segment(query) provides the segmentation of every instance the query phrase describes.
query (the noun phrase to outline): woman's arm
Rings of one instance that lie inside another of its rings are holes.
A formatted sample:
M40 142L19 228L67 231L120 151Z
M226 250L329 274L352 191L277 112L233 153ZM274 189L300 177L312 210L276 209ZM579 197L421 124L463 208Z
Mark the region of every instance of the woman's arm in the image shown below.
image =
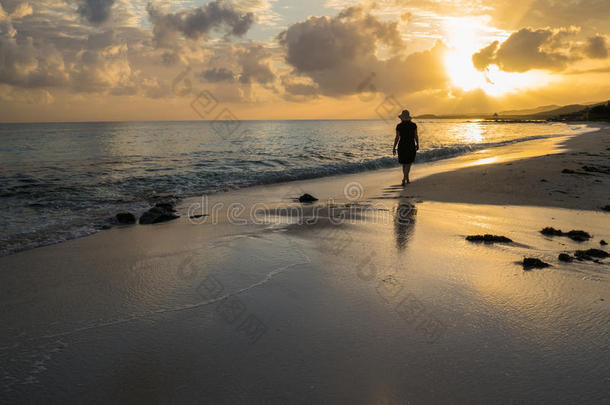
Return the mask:
M393 155L396 155L396 147L398 143L400 136L399 132L400 131L396 130L396 136L395 138L392 153L393 151Z
M415 143L415 149L418 150L419 148L419 140L417 126L415 129L415 137L414 135Z

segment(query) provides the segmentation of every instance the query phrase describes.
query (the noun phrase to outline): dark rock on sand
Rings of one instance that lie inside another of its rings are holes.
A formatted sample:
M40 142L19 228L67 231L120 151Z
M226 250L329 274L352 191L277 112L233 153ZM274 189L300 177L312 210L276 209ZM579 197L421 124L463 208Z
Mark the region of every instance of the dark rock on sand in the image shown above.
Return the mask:
M540 231L543 235L550 236L565 236L575 241L581 242L589 240L592 236L590 234L584 231L580 230L572 230L567 233L555 228L551 227L546 227Z
M176 212L176 210L174 208L174 204L170 202L161 202L154 205L157 207L169 212Z
M496 243L509 243L513 242L512 240L504 236L493 235L489 234L484 234L486 235L470 235L466 237L466 240L473 242Z
M524 270L528 270L536 268L545 268L550 266L550 264L544 262L539 259L535 258L524 258L522 263Z
M155 206L143 214L139 219L139 223L143 225L149 224L153 224L173 220L179 218L179 216L175 215L175 211L173 208L169 209L165 206Z
M196 214L198 215L193 215L189 216L189 219L196 219L201 218L209 215L207 214Z
M126 212L121 212L123 213L118 213L116 216L116 220L121 224L135 224L136 222L136 218L132 213Z
M558 259L563 262L572 262L574 258L568 254L564 253L560 253L562 254L559 254Z
M610 212L610 205L605 205L607 206L601 207L601 210L608 212Z
M610 256L608 253L602 250L598 249L590 248L592 249L584 250L577 250L575 253L576 258L580 259L581 260L594 260L594 258L605 258L609 256Z
M580 230L572 230L564 234L566 236L575 241L581 242L589 240L592 236L590 234L584 231Z
M543 235L552 236L563 236L563 232L560 230L556 229L552 227L546 227L540 231Z
M599 241L600 245L604 246L608 244L608 243L604 240L603 239Z
M582 165L582 169L588 172L602 173L606 174L610 174L610 170L604 167L604 168L597 167L584 165L583 167Z
M563 169L561 173L566 174L586 175L589 176L592 174L588 172L586 172L577 171L570 169Z
M318 199L311 195L307 193L305 193L298 198L298 201L303 203L304 202L313 202L318 201Z

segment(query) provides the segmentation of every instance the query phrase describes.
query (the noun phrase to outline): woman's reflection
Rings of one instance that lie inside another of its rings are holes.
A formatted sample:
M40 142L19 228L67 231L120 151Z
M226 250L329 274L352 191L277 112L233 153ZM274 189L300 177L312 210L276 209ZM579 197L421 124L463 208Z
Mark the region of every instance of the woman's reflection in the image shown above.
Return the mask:
M417 211L416 206L406 199L401 199L395 210L394 217L394 229L396 238L397 248L400 251L404 250L406 243L413 233Z

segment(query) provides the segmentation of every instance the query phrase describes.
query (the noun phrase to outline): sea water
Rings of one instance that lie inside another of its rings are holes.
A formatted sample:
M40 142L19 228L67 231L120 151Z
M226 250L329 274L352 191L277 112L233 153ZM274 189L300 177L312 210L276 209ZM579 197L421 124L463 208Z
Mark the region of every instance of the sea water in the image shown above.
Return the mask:
M254 185L326 176L396 166L398 160L391 153L396 123L380 120L294 120L290 121L190 122L127 122L0 124L0 256L18 251L90 234L99 230L117 213L123 211L142 213L157 196L173 195L178 198L237 189ZM506 123L470 120L417 120L421 146L415 163L446 158L474 150L534 139L582 133L590 130L587 126L545 122Z

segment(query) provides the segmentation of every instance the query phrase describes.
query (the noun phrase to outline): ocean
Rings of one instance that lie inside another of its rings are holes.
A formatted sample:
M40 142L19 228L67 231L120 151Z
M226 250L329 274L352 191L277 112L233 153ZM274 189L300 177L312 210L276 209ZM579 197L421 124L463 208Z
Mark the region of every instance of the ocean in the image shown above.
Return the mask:
M127 210L138 214L145 210L156 197L168 195L183 197L233 190L255 185L318 177L398 166L391 153L396 123L379 120L339 120L295 121L188 122L127 122L0 124L0 256L97 232L110 222L116 213ZM467 120L414 120L418 124L421 144L416 163L445 158L475 150L528 140L587 132L588 126L557 123L503 123Z

